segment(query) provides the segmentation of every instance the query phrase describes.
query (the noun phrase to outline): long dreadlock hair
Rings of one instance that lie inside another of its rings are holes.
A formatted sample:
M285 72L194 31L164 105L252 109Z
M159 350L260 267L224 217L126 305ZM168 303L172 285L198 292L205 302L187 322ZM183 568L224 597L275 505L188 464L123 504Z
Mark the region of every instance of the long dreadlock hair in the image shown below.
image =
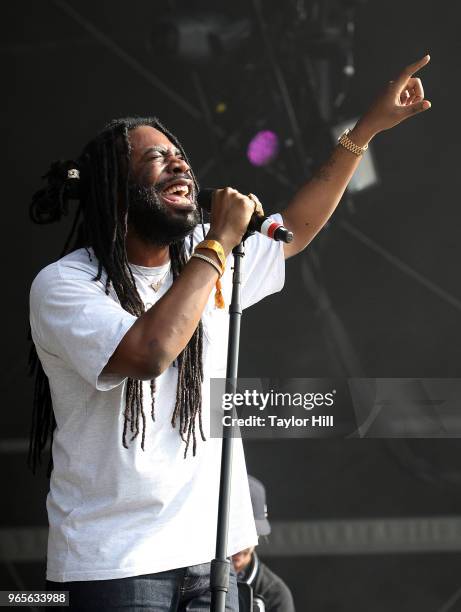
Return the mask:
M145 310L128 262L125 242L129 210L128 188L130 160L129 132L138 126L152 126L164 133L181 152L190 168L187 157L178 139L166 129L156 117L130 117L111 121L98 135L86 145L78 160L56 161L42 178L48 179L46 186L35 193L30 206L30 215L33 222L40 224L57 222L69 212L69 200L79 200L70 232L60 257L77 248L91 247L98 260L98 271L93 281L101 280L103 269L107 275L105 291L108 295L111 284L122 307L135 316L140 316ZM188 344L175 360L178 376L175 406L172 414L171 423L175 428L179 418L179 434L185 443L185 458L192 439L193 456L196 452L196 420L202 440L205 440L202 425L201 401L203 328L200 321ZM41 461L41 456L49 438L50 446L47 473L48 478L53 470L52 443L56 422L52 406L49 382L38 356L29 328L30 351L29 356L29 373L35 377L32 420L27 463L34 474ZM142 419L142 450L145 444L146 417L143 408L143 381L127 378L122 443L126 449L128 428L131 435L130 442L138 436ZM169 244L173 283L187 261L186 240ZM151 401L151 417L155 422L155 379L150 381ZM193 180L198 193L198 183L191 170ZM73 173L67 173L71 169L78 170L79 178ZM189 240L192 251L192 233Z

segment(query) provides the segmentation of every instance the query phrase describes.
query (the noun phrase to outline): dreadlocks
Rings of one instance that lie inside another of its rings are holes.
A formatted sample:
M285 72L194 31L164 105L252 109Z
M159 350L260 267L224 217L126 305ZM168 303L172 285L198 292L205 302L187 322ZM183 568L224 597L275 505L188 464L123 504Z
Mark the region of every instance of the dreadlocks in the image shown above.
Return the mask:
M69 200L79 200L75 216L61 256L77 248L91 247L98 260L98 271L93 281L101 280L103 269L107 275L105 291L108 295L111 284L122 307L138 318L145 310L128 263L125 241L128 227L130 147L129 132L138 126L151 126L164 133L181 152L190 167L187 158L179 141L155 117L143 118L116 119L105 127L96 138L89 142L77 160L54 162L45 177L48 184L34 194L30 207L30 215L33 222L40 224L56 222L69 212ZM176 399L171 421L173 428L179 422L179 434L185 443L185 458L192 439L193 456L196 451L196 420L202 440L205 440L202 426L201 403L203 329L200 321L188 344L178 356L175 363L178 373ZM53 466L51 447L56 422L52 407L49 382L32 342L29 357L29 371L35 378L32 420L28 458L28 464L34 474L41 461L42 451L50 438L50 452L47 475L50 476ZM143 408L143 392L142 381L128 378L126 386L126 397L122 443L128 449L127 434L130 442L138 436L142 419L142 433L141 446L144 451L146 418ZM185 239L169 245L173 282L179 275L187 260ZM151 417L155 422L155 380L150 380ZM79 179L75 172L67 173L71 169L78 170ZM197 180L191 172L197 192ZM189 240L192 251L192 233Z

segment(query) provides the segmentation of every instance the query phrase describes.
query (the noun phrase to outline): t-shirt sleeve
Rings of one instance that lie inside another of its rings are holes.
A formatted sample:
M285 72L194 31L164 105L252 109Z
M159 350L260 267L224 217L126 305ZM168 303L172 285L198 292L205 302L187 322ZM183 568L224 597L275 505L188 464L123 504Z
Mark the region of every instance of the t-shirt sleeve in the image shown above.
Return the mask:
M245 255L243 264L242 301L242 307L246 308L256 303L265 297L279 291L283 288L285 279L285 262L283 242L273 240L259 233L255 233L245 241ZM277 213L269 216L279 223L283 223L281 215Z
M106 295L102 283L93 281L91 275L86 278L67 277L60 272L58 263L41 271L32 284L30 295L30 319L32 334L35 343L44 351L61 359L88 383L99 391L110 390L123 382L126 377L101 373L106 364L125 334L138 318L127 312L110 295Z

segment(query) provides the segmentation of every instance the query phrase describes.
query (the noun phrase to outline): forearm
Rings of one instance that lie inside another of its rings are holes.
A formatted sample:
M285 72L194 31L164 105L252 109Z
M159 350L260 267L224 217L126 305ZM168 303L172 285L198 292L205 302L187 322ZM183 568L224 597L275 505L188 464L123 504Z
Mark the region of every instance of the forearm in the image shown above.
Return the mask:
M217 272L211 264L197 258L191 258L171 287L162 298L141 316L133 327L134 340L140 348L141 360L157 375L164 371L176 358L185 347L192 336L199 322L210 295L214 289L218 278ZM213 252L206 250L200 252L218 262Z
M211 292L214 288L219 275L212 265L198 258L191 258L171 287L157 302L137 319L120 343L104 369L104 373L112 373L137 379L148 380L159 376L176 358L185 347L194 333ZM217 262L213 252L202 252Z
M317 170L313 176L296 194L286 209L281 212L285 226L293 232L295 237L292 243L285 246L285 257L294 255L304 249L326 223L336 208L348 184L360 162L362 159L339 144L333 151L329 159ZM359 122L349 135L350 139L359 146L363 147L372 139L373 133Z

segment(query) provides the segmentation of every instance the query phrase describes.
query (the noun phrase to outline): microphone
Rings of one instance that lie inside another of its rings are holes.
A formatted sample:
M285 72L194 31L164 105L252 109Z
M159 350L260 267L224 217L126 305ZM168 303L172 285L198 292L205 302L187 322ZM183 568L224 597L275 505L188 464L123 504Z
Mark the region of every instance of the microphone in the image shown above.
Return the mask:
M253 213L247 229L248 232L258 232L274 240L289 243L293 240L293 233L286 228L281 224L265 216L262 216L256 213ZM209 212L211 211L212 195L215 190L210 188L200 189L197 198L197 202L199 207Z

